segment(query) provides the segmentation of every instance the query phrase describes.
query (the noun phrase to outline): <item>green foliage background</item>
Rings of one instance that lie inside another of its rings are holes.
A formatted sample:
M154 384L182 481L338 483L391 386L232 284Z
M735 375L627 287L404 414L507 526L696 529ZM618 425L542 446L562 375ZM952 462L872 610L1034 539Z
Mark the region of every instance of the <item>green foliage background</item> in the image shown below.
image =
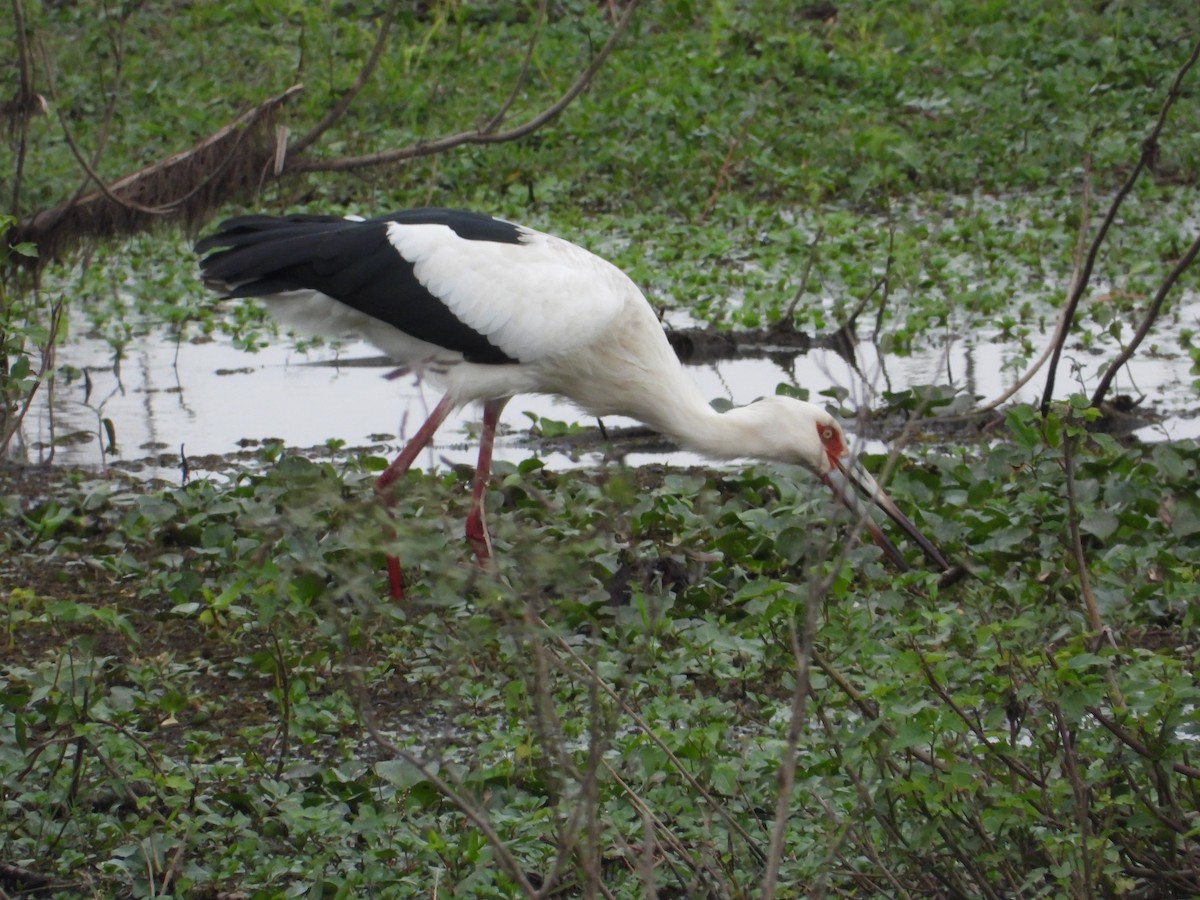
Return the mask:
M498 571L477 573L458 539L466 476L455 472L406 478L391 548L420 574L405 607L382 603L380 536L388 524L370 489L383 460L369 455L319 464L273 449L227 482L149 487L81 471L52 477L6 468L0 486L0 577L7 642L0 685L0 862L26 873L4 882L63 896L508 896L556 879L568 895L755 896L776 865L780 895L1185 896L1200 892L1196 785L1197 447L1125 445L1089 430L1096 413L1072 398L1044 419L1020 407L980 443L913 448L889 488L971 578L944 588L927 572L894 573L801 474L766 470L546 472L537 461L501 468L491 498ZM989 318L1031 346L1070 278L1085 179L1100 197L1124 176L1200 26L1194 3L840 3L832 20L791 2L660 2L642 7L616 56L557 122L528 139L373 170L272 182L235 208L368 211L430 203L481 208L577 238L622 265L661 302L723 327L778 321L818 232L821 298L796 310L796 327L827 331L871 288L890 254L895 295L883 338L898 350ZM267 95L305 83L284 121L300 134L352 83L377 31L377 3L25 4L51 116L31 122L21 190L7 212L17 219L67 198L82 180L61 123L109 179L179 151ZM505 104L536 21L535 4L405 3L378 75L314 158L371 152L469 128ZM252 314L206 312L184 236L169 234L89 249L87 273L52 266L40 292L4 294L5 397L33 389L45 297L104 298L78 311L120 349L163 320L186 330L228 329L254 345ZM1200 120L1193 77L1173 112L1159 155L1104 253L1105 277L1132 297L1152 286L1194 231ZM536 114L562 91L612 28L609 3L551 2L510 121ZM1123 336L1121 302L1089 312L1103 354ZM795 769L782 820L774 816L782 776ZM0 32L0 57L16 59L15 34ZM16 172L17 147L8 140L0 171Z

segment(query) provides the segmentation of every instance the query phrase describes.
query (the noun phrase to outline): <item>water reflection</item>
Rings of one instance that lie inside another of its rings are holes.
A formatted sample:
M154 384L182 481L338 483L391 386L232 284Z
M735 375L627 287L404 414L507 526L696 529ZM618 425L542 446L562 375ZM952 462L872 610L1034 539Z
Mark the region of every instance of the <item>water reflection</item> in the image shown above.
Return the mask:
M437 399L437 391L408 377L387 380L391 366L364 343L306 353L282 343L251 354L219 341L177 342L164 332L135 342L119 365L113 366L110 347L100 340L74 339L59 351L58 358L87 373L87 377L40 394L27 417L15 448L28 461L87 466L118 465L177 480L181 448L197 471L219 463L216 458L273 440L301 450L337 440L350 447L375 446L387 453L415 431ZM758 346L745 355L688 367L707 396L739 404L776 391L779 384L805 388L818 402L823 391L843 394L847 407L877 406L879 394L930 384L949 385L969 396L991 398L1005 390L1017 377L1013 365L1019 346L979 330L937 349L907 356L883 355L871 342L856 343L852 361L830 349ZM1189 358L1142 355L1133 361L1117 384L1120 391L1149 396L1154 406L1173 415L1138 435L1148 440L1200 437L1198 421L1184 414L1196 405ZM519 396L507 407L495 457L515 463L535 454L527 440L532 417L590 426L594 422L569 404L552 397ZM469 408L447 421L422 462L473 463L477 410ZM1112 355L1073 349L1059 372L1064 391L1093 383ZM600 442L585 450L536 451L550 466L561 467L599 462L613 447ZM654 445L652 449L622 448L627 464L666 460L681 465L701 462L696 456ZM1041 379L1037 377L1014 398L1032 403L1040 399ZM637 424L614 418L604 420L609 429Z

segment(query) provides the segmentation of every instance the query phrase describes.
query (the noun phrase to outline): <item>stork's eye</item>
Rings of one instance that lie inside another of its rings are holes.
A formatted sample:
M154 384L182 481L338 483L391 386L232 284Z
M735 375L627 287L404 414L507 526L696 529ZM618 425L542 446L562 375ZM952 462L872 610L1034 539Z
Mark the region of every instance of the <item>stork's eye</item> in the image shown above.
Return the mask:
M821 431L821 438L823 442L827 442L833 440L834 436L834 430L830 427L826 426Z

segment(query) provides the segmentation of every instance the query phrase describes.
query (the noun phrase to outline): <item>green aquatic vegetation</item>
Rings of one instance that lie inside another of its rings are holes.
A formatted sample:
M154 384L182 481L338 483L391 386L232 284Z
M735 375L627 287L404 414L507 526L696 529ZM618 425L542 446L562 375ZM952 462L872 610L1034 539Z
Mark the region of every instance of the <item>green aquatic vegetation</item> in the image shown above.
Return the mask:
M748 471L554 473L537 466L500 468L491 498L498 567L478 572L458 533L468 485L461 474L405 476L389 548L411 562L411 596L402 608L383 603L382 534L387 523L370 490L378 459L315 464L286 454L262 471L166 491L84 480L39 503L5 499L8 557L40 573L20 594L21 654L5 670L3 793L11 809L70 803L67 861L117 885L154 871L177 888L236 883L276 891L298 876L276 851L333 885L406 884L424 871L469 893L511 890L486 836L459 823L464 804L482 816L523 870L546 878L561 850L577 865L639 846L650 822L677 876L733 887L757 879L787 740L788 698L797 677L791 639L821 574L832 576L818 602L807 729L797 747L797 793L781 873L793 885L833 878L830 863L852 846L888 856L893 875L916 887L930 877L994 890L1077 884L1085 851L1096 883L1130 883L1129 859L1168 851L1144 787L1165 764L1170 792L1185 789L1196 696L1186 635L1195 629L1198 511L1192 493L1200 452L1186 445L1126 450L1108 440L1090 440L1067 418L1045 431L1031 410L1009 415L1011 437L983 454L928 452L900 466L889 489L972 577L951 587L920 571L896 575L869 544L839 554L847 525L807 476ZM1092 631L1071 546L1063 454L1070 452L1090 592L1108 631ZM47 823L39 814L5 834L10 852L41 870L49 864L36 850ZM1088 785L1092 836L1082 852L1069 815L1079 783ZM112 826L100 810L123 803L154 812ZM66 574L85 557L95 577L86 597ZM607 882L622 894L643 882L633 865ZM60 767L71 745L90 748L72 776ZM594 825L571 824L581 795ZM193 860L172 871L171 852Z
M1192 442L1126 446L1096 430L1096 415L1079 396L1047 411L1015 406L978 437L955 432L905 448L887 488L968 576L952 585L921 569L897 573L806 473L761 468L552 470L537 459L497 465L489 497L496 567L480 571L461 539L470 476L459 469L405 475L390 517L372 490L386 459L330 441L319 461L274 444L219 479L171 485L124 481L119 474L0 466L0 595L5 603L0 670L0 858L4 891L109 895L516 896L544 887L579 895L759 897L771 871L780 895L1046 896L1191 895L1200 891L1194 828L1200 452ZM554 125L519 143L473 147L379 172L265 183L255 208L366 213L426 203L481 208L576 239L624 267L665 312L719 328L783 326L828 335L858 312L858 331L901 353L963 338L1005 341L1013 367L1034 356L1067 291L1081 233L1127 170L1192 39L1195 12L1185 4L937 3L920 8L850 1L822 19L796 3L644 4L622 49ZM125 84L137 102L108 137L100 172L110 178L165 156L299 78L306 82L287 119L298 130L351 84L376 34L378 7L262 2L109 10L53 3L26 11L56 68L54 103L85 152L102 144L105 91ZM166 233L86 249L86 266L50 265L35 295L5 284L0 389L10 406L52 377L77 391L89 375L65 350L40 374L38 348L53 339L34 300L64 298L64 329L101 336L116 363L150 335L228 340L249 351L278 337L254 304L215 304L196 283L189 236ZM328 152L368 152L461 128L502 105L523 63L537 4L435 3L398 11L396 44ZM1186 82L1151 172L1121 209L1072 340L1109 358L1196 228L1189 192L1199 164L1194 87ZM551 3L515 111L540 110L608 31L609 3ZM79 187L80 171L53 118L34 119L28 135L38 168L13 215L47 207ZM968 398L937 383L881 393L880 420L960 412ZM1189 294L1167 311L1154 353L1196 359ZM385 552L406 561L410 595L403 605L383 601ZM541 432L571 435L574 425L537 417Z

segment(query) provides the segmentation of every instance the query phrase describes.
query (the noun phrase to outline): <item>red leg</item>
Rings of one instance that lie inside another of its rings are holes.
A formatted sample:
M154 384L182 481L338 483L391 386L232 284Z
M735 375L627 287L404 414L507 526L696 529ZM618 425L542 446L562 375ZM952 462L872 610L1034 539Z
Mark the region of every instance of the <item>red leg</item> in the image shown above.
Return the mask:
M483 427L480 442L480 451L473 482L471 505L466 522L466 535L478 561L482 566L491 558L491 543L484 516L484 502L489 479L495 433L499 418L508 398L487 401L484 405L483 414Z
M376 490L389 510L394 505L395 499L394 494L387 489L393 482L407 471L420 453L430 442L437 430L455 406L447 395L438 404L417 432L402 449L397 457L380 476L376 484ZM397 559L389 554L387 561L390 594L393 599L404 599L403 574Z
M375 488L384 498L386 504L391 506L394 501L391 495L384 494L384 490L394 481L408 470L422 450L426 447L442 423L454 407L448 396L442 398L418 431L402 449L399 455L380 476Z

